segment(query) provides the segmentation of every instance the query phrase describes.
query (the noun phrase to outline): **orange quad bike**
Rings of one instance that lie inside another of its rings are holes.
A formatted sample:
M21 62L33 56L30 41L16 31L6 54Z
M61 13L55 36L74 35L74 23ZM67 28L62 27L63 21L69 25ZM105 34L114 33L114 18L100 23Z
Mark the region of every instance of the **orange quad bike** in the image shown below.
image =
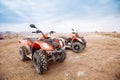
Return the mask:
M72 36L70 37L59 36L64 40L65 46L67 48L69 48L73 50L74 52L79 53L85 49L86 45L86 39L85 41L84 37L80 37L77 31L75 32L74 28L73 30L72 28L73 33L72 31Z
M25 38L21 40L19 40L19 42L21 45L20 49L19 47L19 51L20 59L23 61L27 61L25 60L31 59L33 60L33 64L37 72L37 73L41 74L46 72L48 69L48 64L51 62L60 62L60 63L64 61L66 59L66 55L64 43L61 39L57 38L53 38L53 39L49 36L55 32L53 31L48 32L50 33L45 34L40 30L33 24L30 24L31 29L32 28L36 28L37 30L34 32L31 33L40 33L42 34L40 38Z

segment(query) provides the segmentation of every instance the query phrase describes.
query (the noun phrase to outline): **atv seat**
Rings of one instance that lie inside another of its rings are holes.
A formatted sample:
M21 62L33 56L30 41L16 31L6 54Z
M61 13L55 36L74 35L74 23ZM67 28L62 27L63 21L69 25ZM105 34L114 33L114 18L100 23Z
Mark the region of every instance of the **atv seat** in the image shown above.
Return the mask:
M71 37L67 37L61 36L61 38L65 39L66 43L69 43L71 41Z
M44 40L44 41L48 43L53 45L54 48L58 48L58 45L53 41L55 40L49 38Z
M64 39L66 39L68 37L62 36L58 36Z

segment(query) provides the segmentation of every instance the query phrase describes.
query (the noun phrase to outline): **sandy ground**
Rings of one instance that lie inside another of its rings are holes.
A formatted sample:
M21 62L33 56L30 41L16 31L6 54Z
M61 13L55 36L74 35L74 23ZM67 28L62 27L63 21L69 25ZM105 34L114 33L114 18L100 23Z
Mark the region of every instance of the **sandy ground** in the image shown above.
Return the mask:
M106 36L94 34L88 34L84 37L87 41L87 46L83 52L76 54L78 53L75 53L70 50L66 50L67 54L67 56L66 60L62 63L54 63L49 65L49 70L44 74L43 75L37 74L34 68L32 60L26 61L24 62L19 59L18 51L19 47L19 45L17 39L3 40L0 41L0 80L120 80L120 38L117 38Z

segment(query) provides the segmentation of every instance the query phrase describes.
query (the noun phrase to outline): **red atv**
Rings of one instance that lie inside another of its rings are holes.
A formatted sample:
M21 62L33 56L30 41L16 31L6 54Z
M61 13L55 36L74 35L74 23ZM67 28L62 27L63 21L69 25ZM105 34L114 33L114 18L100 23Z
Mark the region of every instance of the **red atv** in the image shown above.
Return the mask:
M76 30L76 33L74 29L72 29L73 33L72 31L72 36L70 37L65 37L61 36L62 39L64 39L64 41L66 48L70 48L71 49L75 52L78 53L85 49L86 45L86 42L84 38L79 36L79 35Z
M19 51L20 59L23 61L25 61L29 59L29 58L33 60L33 64L37 72L41 74L45 72L48 68L48 63L52 61L53 62L63 62L65 60L66 56L66 54L64 44L62 41L62 40L54 38L53 40L49 35L53 34L55 32L53 31L48 32L50 33L45 34L40 30L33 24L31 24L30 26L31 28L35 28L38 29L34 32L31 33L40 33L43 35L39 38L25 38L21 40L19 40L19 42L21 45L20 49L19 47Z

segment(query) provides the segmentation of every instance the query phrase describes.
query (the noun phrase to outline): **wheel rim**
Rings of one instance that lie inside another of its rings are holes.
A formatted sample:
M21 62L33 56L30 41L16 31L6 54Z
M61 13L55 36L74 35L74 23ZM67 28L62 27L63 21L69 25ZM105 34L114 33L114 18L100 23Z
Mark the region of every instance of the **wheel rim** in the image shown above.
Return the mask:
M80 50L80 46L79 45L75 45L74 48L76 50Z

